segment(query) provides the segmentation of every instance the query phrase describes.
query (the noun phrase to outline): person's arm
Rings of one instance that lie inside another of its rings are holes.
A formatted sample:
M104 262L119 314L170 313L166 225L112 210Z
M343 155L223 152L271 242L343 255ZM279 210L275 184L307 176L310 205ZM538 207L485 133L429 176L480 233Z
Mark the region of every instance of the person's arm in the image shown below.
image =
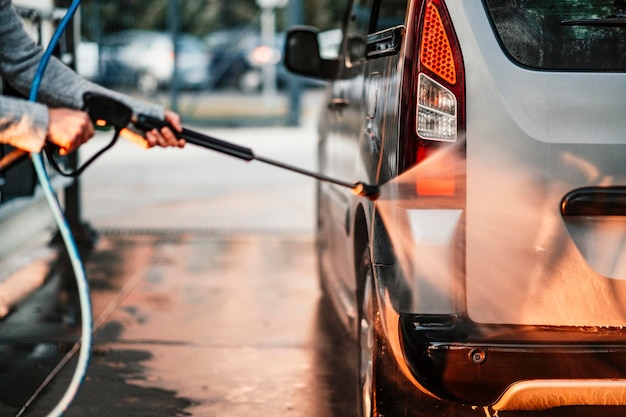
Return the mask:
M123 94L112 91L90 82L79 76L75 72L53 57L49 62L42 78L38 95L38 100L52 108L64 108L78 110L83 109L83 94L89 91L107 95L124 102L136 113L140 113L167 120L173 125L176 130L180 130L180 118L175 113L167 111L161 106L137 100ZM15 11L10 0L0 0L0 75L22 94L28 95L43 52L25 32L22 21ZM172 131L167 127L159 131L146 132L145 136L150 146L184 146L184 141L176 139ZM27 109L38 109L39 119L25 131L36 132L41 144L41 122L53 122L58 119L44 119L41 115L42 110L33 103L23 103L20 122L32 122ZM11 106L0 107L0 119L17 121L20 116L12 113L13 102ZM83 135L79 133L79 137L67 138L65 142L80 141ZM55 126L45 126L46 135L55 130ZM0 128L0 142L8 143L7 137L4 138ZM22 139L27 142L35 142L34 137ZM68 144L67 149L74 149L73 144ZM53 142L55 138L49 137Z
M83 112L65 108L55 109L49 108L39 103L34 103L13 97L0 96L0 143L5 143L28 152L39 152L47 140L59 146L61 155L72 152L94 135L93 125L87 114Z
M36 152L40 151L46 141L48 121L48 114L46 106L38 103L33 103L20 99L4 96L0 96L0 143L5 143L29 152Z

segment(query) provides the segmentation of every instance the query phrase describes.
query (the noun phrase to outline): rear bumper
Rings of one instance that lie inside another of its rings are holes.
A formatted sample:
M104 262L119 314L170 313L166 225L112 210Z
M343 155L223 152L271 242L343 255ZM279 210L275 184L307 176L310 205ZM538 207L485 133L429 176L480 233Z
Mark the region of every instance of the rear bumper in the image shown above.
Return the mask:
M406 361L413 374L422 387L438 398L459 403L480 406L489 406L497 410L536 410L569 405L626 405L626 331L606 329L517 326L482 326L473 324L454 316L429 316L401 315L400 322L403 346Z

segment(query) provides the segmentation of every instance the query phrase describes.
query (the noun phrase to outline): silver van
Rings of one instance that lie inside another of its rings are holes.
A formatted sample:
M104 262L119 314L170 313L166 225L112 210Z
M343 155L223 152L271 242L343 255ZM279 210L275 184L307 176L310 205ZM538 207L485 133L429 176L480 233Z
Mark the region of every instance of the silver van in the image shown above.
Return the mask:
M317 29L297 26L288 31L284 62L292 72L330 81L319 127L319 171L325 175L380 185L379 199L372 202L333 184L318 183L317 240L321 287L360 348L359 411L361 416L573 416L626 415L626 126L626 2L622 0L352 0L346 13L339 58L320 57Z

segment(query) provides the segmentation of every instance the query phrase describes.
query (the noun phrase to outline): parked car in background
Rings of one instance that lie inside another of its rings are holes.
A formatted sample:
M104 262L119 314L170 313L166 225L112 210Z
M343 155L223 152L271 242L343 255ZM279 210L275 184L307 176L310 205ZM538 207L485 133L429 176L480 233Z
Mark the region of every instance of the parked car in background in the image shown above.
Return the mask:
M276 88L281 89L287 88L290 78L297 78L304 87L318 87L325 86L326 82L289 73L284 66L283 54L285 41L285 32L277 32L274 37L274 47L268 47L264 44L260 33L257 29L243 28L231 28L212 32L204 36L204 40L208 47L213 59L211 85L215 89L236 89L245 93L255 93L262 90L264 81L263 67L267 65L274 65ZM321 53L336 57L338 50L340 35L340 30L328 30L320 39Z
M102 40L100 48L100 68L99 83L109 86L114 86L132 87L143 93L150 94L154 93L159 89L170 85L174 72L174 46L171 35L163 32L144 30L125 30L107 35ZM187 34L181 34L178 38L178 87L185 89L201 89L209 86L212 57L206 45L197 37Z
M242 80L247 72L251 70L250 58L251 51L260 44L260 38L258 31L236 28L231 28L212 32L202 38L206 43L213 57L213 69L211 81L212 88L229 88L246 89L245 83L242 86Z
M319 125L319 172L326 176L380 185L380 197L375 203L333 183L319 182L317 189L317 250L322 290L359 347L359 411L361 416L483 417L487 416L626 416L626 81L626 10L623 1L605 0L352 0L346 12L339 58L322 58L317 29L303 26L288 31L284 63L294 73L330 81Z
M212 32L206 35L203 39L212 55L213 59L213 67L211 83L214 88L234 88L247 93L261 91L263 84L263 65L274 65L276 76L276 86L281 87L286 85L288 75L283 65L282 56L285 34L281 33L275 34L274 46L270 48L264 45L260 32L256 29L244 28L231 28Z

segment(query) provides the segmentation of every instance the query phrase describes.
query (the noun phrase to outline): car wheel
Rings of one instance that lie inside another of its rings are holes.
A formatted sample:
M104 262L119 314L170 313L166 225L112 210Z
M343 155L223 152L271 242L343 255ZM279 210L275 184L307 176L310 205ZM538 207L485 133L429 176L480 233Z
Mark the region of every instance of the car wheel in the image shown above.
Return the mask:
M158 89L158 80L154 75L149 72L143 72L138 75L137 80L137 90L141 93L148 95L151 95L156 93Z
M359 383L357 388L359 417L409 417L414 415L409 406L409 397L406 390L401 388L398 368L388 351L380 320L371 260L368 245L363 250L357 276L362 278L360 297L358 352L359 358Z
M368 245L363 250L359 267L359 276L362 280L360 299L358 351L359 357L359 366L358 403L361 417L377 417L380 413L377 395L377 390L384 386L383 374L381 373L383 349L384 344L383 340L379 335L379 326L372 267Z
M368 268L370 272L365 271L363 292L362 296L359 332L359 393L360 417L373 417L373 378L375 343L374 303L372 293L372 279L371 266L369 262L369 254L367 254L367 260L362 261L367 265L362 265L363 268Z

